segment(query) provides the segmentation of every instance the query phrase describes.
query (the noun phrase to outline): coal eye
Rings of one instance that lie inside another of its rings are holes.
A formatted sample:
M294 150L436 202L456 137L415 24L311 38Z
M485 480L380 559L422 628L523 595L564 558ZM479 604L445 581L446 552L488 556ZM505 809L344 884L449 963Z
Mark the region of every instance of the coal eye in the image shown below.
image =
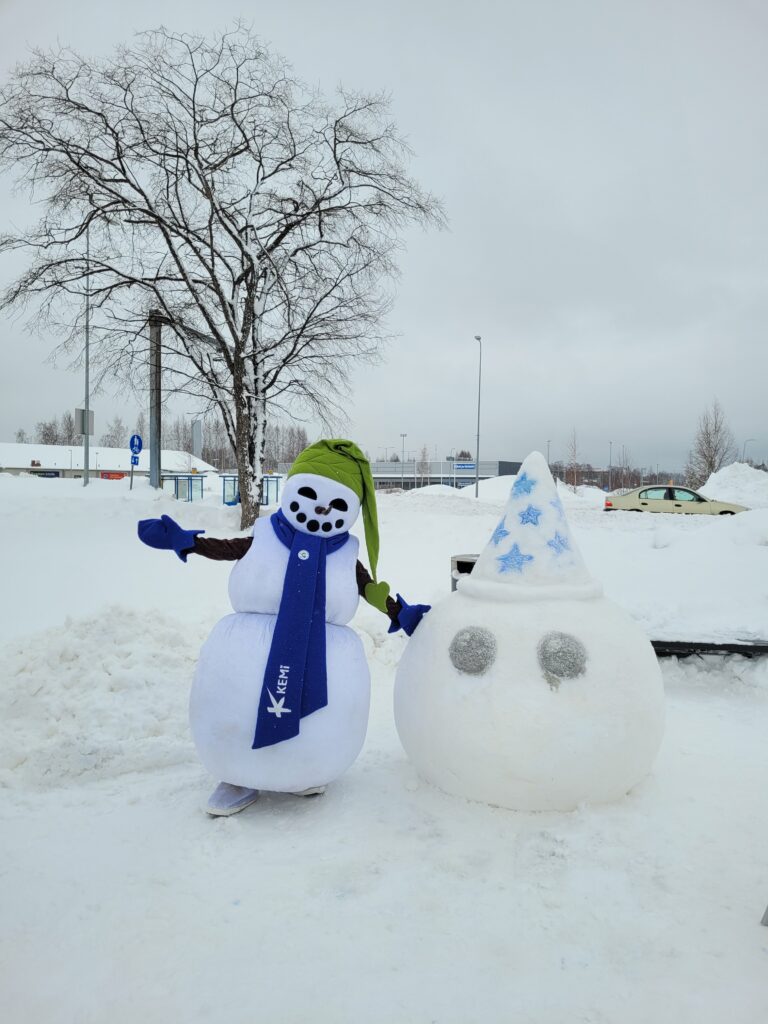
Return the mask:
M298 494L311 500L317 500L317 495L315 491L309 487L302 487L298 489Z
M459 630L454 637L450 645L449 654L450 659L455 668L460 672L472 675L481 675L494 663L497 653L497 642L495 636L488 630L482 627L471 626Z
M544 635L538 644L537 653L539 664L550 687L556 690L563 679L575 678L585 672L587 664L587 652L582 642L572 635L555 630Z
M330 507L342 512L348 511L348 505L344 499L338 498L334 498L330 503Z

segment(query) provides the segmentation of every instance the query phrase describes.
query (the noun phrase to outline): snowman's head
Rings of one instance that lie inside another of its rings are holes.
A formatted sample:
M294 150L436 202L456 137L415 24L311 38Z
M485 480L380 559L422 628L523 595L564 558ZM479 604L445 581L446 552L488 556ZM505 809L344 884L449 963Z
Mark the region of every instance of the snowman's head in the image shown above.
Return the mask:
M352 489L334 480L322 475L306 473L297 473L290 476L284 484L281 499L281 510L289 522L299 531L330 538L348 531L359 515L361 501Z

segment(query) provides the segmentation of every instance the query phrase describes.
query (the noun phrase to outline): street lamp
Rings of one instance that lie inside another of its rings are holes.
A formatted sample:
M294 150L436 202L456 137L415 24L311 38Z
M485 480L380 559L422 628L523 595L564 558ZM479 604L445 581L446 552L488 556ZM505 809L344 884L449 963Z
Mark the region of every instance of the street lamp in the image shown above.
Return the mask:
M89 392L89 351L90 327L90 217L86 226L86 295L85 318L85 385L84 408L84 432L83 436L84 460L83 486L88 486L90 471L89 416L90 397Z
M482 340L481 336L474 336L479 344L478 392L477 413L476 461L475 497L477 498L479 494L479 471L480 451L479 447L480 441L480 418L481 396L481 381L482 359Z
M549 469L550 463L550 449L551 439L548 439L546 443L547 445L547 465Z
M401 468L401 489L404 490L404 472L405 450L404 446L407 433L401 433L402 445Z
M608 487L608 491L610 492L612 488L612 446L613 442L609 440L609 454Z
M749 438L747 439L746 439L743 445L742 454L742 464L745 460L745 453L746 445L751 442L755 440L754 438Z

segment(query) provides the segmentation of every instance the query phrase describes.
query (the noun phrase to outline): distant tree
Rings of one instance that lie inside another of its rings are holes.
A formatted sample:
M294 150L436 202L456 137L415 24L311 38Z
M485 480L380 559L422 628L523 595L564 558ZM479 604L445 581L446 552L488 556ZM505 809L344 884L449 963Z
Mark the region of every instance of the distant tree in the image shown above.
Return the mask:
M428 449L425 443L420 452L416 468L417 474L419 475L421 486L424 485L425 478L428 480L430 464Z
M128 441L128 431L120 417L116 416L108 425L106 431L102 436L100 442L101 446L114 448L127 447Z
M220 417L212 414L206 417L204 427L204 442L202 452L202 460L214 466L220 471L232 470L235 466L234 452L225 426Z
M145 412L142 409L138 414L133 432L141 437L145 446L148 446L148 434Z
M28 443L28 436L26 432L22 427L16 431L15 438L16 443Z
M393 452L393 454L389 457L389 461L393 463L398 463L401 461L399 456L397 452Z
M456 460L472 460L472 454L469 450L461 449L456 455Z
M71 411L67 410L62 414L60 425L60 443L63 445L74 445L78 436L75 431L75 426L74 417Z
M35 441L40 444L55 445L60 444L60 430L58 421L55 417L49 421L41 421L36 424L35 437Z
M698 488L705 483L709 476L735 460L737 453L734 436L726 420L724 411L716 398L710 407L701 414L692 447L689 453L685 469L685 477L687 485Z
M567 446L568 464L571 475L571 484L574 490L574 492L580 480L579 451L577 433L574 426Z

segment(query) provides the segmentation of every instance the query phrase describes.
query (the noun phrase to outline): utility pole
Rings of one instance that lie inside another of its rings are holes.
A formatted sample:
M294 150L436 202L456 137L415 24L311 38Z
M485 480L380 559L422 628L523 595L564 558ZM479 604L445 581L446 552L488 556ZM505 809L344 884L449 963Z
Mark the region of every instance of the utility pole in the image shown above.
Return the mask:
M608 481L608 491L610 492L612 489L612 446L613 442L609 440L609 458Z
M481 396L482 349L482 340L481 336L474 336L479 344L478 394L477 411L476 461L475 498L479 496L479 473L480 451L480 418Z
M90 219L86 227L86 298L85 321L85 386L84 409L84 464L83 485L88 487L90 471L89 459L90 455L89 446L90 417L89 410L89 349L90 327Z
M405 433L401 433L402 445L401 468L401 489L404 490L404 473L405 451L404 445L407 434Z
M551 439L548 439L546 443L547 443L547 465L549 469L550 463L550 449Z
M160 310L150 310L149 317L150 350L149 355L150 415L149 430L150 436L149 443L150 465L149 481L151 487L161 488L161 327L163 318Z

